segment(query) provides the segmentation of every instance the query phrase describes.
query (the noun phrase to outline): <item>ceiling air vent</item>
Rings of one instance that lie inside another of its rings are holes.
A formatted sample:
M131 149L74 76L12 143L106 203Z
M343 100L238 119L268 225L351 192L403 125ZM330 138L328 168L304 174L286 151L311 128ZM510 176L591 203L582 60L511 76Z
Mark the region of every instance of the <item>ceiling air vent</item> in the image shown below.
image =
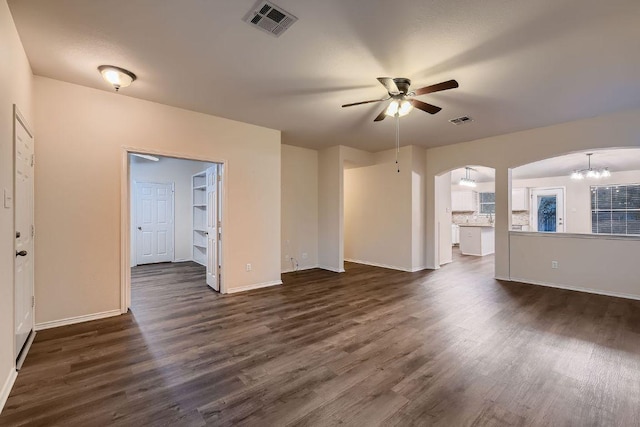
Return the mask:
M278 37L286 30L297 21L298 18L281 8L268 1L259 1L253 9L246 14L243 20L252 26L268 33L276 37Z
M461 116L461 117L450 119L449 122L455 125L459 125L471 122L474 120L471 117L467 116Z

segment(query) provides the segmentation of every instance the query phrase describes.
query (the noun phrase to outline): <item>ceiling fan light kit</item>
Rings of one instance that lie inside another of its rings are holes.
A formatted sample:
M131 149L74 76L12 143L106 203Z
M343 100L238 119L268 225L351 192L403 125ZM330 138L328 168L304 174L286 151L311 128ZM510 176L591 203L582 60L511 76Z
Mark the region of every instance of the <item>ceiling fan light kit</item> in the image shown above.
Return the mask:
M413 97L460 87L456 80L451 80L428 86L418 89L414 91L410 91L411 80L407 78L400 78L380 77L376 79L387 89L387 97L384 98L341 105L343 108L358 105L391 100L390 104L373 120L376 121L381 121L387 116L404 116L416 108L431 114L436 114L442 108L416 99Z
M411 80L407 78L378 77L377 79L387 90L387 97L380 99L371 100L352 103L342 105L343 108L347 107L391 100L388 106L379 113L374 120L374 122L382 121L388 116L396 118L396 165L398 165L398 155L400 146L399 139L399 118L407 115L415 108L431 114L435 114L441 110L441 107L436 106L413 98L413 97L446 90L459 87L457 80L450 80L418 89L414 91L410 91ZM401 172L398 166L397 172Z

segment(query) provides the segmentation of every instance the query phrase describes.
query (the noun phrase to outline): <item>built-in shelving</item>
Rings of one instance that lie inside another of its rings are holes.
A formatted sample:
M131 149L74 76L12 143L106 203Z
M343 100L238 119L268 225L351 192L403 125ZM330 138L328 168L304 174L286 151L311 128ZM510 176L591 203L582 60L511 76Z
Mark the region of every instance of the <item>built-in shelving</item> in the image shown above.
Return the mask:
M202 265L206 265L207 248L206 223L207 214L206 193L206 170L192 176L192 197L193 243L192 252L194 261Z

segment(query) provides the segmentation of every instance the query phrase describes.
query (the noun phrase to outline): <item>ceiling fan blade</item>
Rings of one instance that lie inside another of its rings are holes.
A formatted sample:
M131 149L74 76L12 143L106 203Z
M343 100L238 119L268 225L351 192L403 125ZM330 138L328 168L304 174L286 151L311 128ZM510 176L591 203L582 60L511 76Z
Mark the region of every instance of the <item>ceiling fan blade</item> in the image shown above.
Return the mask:
M386 112L387 108L386 108L381 111L381 112L374 120L374 122L376 122L384 120L386 116Z
M397 86L395 82L392 78L388 77L378 77L377 79L387 90L390 94L395 93L399 93L400 91Z
M390 98L385 98L387 99L380 99L365 101L353 103L346 104L342 105L343 108L352 106L364 104L378 102L384 101Z
M459 87L458 81L454 80L450 80L444 82L425 87L418 89L414 91L416 96L427 94Z
M431 114L435 114L441 110L441 108L415 99L410 99L409 101L414 107Z

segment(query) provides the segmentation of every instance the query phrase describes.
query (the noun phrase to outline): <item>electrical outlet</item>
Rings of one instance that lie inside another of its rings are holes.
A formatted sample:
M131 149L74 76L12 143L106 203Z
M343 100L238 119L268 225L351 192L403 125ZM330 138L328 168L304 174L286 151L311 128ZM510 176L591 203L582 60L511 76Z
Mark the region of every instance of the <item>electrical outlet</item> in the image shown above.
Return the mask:
M249 262L247 265L246 263L246 271L249 272L252 270L252 266Z
M307 259L308 257L308 253L304 252L302 254L302 259Z
M289 255L284 255L284 257L285 261L289 261L290 260Z
M557 269L558 267L558 261L552 261L551 265L552 269Z

